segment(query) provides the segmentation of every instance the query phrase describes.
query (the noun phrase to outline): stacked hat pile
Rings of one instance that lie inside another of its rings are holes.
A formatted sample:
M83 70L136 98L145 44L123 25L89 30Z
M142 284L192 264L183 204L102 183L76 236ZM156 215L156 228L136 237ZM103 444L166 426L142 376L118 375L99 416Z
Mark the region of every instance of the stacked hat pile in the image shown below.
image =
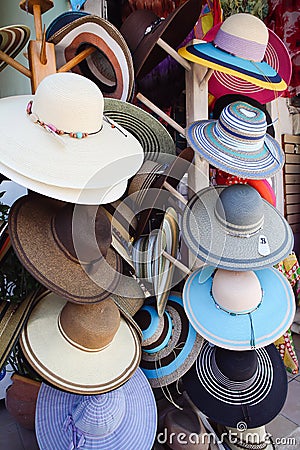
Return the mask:
M1 173L29 189L29 193L15 202L9 213L9 233L14 250L24 266L44 287L21 333L20 342L25 357L44 380L39 393L36 415L36 431L40 448L151 449L157 432L157 411L153 390L166 387L181 380L197 412L201 411L220 425L236 428L241 421L251 428L261 428L280 411L286 398L287 383L284 365L273 343L291 324L295 310L293 292L284 276L271 267L289 255L293 245L291 228L277 210L248 181L269 178L282 168L284 160L280 146L267 132L266 115L259 109L242 100L228 104L221 112L219 120L196 121L185 131L189 146L176 157L174 142L164 126L152 116L129 102L134 96L134 78L147 74L165 55L157 43L161 38L175 49L192 28L199 14L201 1L189 0L163 21L145 11L132 13L119 31L105 19L79 12L66 13L58 17L47 29L47 40L55 44L58 67L62 65L88 45L98 49L75 68L75 73L55 73L43 79L34 94L0 99ZM192 163L194 152L199 152L211 165L243 181L231 186L211 186L195 194L181 210L176 201L178 184ZM230 74L244 77L247 82L257 84L265 91L282 91L286 85L279 73L266 63L240 65L241 55L232 55ZM182 290L173 262L178 259L180 235L194 256L207 263L205 267L194 271L188 276ZM222 53L233 52L218 43L217 55L200 58L198 44L181 51L183 56L201 63L214 57L222 67L226 67ZM184 406L182 416L166 415L165 424L170 430L176 423L181 431L183 416L192 420ZM203 434L203 424L197 420L198 435ZM255 52L262 51L263 42L253 46ZM223 30L220 42L227 39L229 33ZM145 292L152 298L145 300Z

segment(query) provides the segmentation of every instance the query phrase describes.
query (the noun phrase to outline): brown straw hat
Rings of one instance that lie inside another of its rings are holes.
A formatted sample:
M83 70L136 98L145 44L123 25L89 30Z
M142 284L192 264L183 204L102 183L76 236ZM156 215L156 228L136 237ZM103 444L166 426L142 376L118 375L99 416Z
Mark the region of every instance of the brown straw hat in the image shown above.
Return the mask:
M11 208L9 219L9 231L13 247L18 257L27 270L42 284L55 293L73 302L82 303L95 303L108 297L114 290L119 280L122 262L118 254L110 247L111 239L110 223L101 207L65 203L34 194L18 199Z
M48 293L39 302L33 310L22 332L20 341L23 352L30 363L40 375L52 384L63 390L79 394L98 394L108 392L117 388L126 382L134 373L138 367L141 355L141 349L139 333L135 329L121 314L111 297L97 304L83 305L71 303L53 293Z

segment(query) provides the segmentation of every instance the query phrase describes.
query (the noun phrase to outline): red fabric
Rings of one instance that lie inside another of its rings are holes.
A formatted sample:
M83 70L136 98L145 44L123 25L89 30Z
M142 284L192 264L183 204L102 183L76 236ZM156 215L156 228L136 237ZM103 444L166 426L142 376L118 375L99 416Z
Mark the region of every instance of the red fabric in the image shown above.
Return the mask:
M269 8L268 16L264 20L265 24L277 34L285 44L291 57L293 70L290 84L284 96L288 96L291 97L300 94L300 5L299 0L268 0Z

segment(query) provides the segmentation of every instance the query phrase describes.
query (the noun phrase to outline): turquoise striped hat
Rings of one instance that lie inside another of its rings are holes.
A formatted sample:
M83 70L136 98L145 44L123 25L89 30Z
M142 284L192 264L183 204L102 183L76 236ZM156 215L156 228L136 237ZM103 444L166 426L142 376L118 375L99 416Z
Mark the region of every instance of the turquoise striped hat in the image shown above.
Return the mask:
M184 311L182 298L180 294L174 292L169 295L166 307L163 316L159 317L154 304L144 305L134 317L135 320L142 330L143 335L142 350L142 355L140 366L152 387L157 388L168 385L178 380L182 375L188 371L195 361L199 353L203 343L203 339L194 329L188 319Z
M264 179L272 176L281 169L284 163L284 153L279 144L274 138L267 133L267 123L266 116L263 111L245 102L237 101L226 106L222 111L218 120L202 120L194 122L187 128L187 139L192 148L196 151L212 165L215 167L231 174L250 179Z

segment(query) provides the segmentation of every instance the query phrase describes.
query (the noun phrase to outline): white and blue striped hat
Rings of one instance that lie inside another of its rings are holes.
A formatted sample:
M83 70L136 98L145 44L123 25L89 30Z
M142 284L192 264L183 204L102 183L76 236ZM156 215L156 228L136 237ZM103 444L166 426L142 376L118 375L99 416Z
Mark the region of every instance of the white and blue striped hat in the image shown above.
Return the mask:
M38 443L41 450L57 449L64 450L76 449L87 450L121 450L136 449L151 450L155 438L157 426L157 410L154 395L145 375L139 368L126 383L117 389L108 393L90 396L73 394L56 389L46 384L42 383L38 396L36 408L35 426Z
M281 169L284 163L284 153L278 142L267 133L267 124L266 117L263 111L245 102L238 101L227 105L222 111L218 120L202 120L194 122L187 128L187 139L192 148L197 151L213 166L226 172L242 177L252 179L264 179L272 176Z

